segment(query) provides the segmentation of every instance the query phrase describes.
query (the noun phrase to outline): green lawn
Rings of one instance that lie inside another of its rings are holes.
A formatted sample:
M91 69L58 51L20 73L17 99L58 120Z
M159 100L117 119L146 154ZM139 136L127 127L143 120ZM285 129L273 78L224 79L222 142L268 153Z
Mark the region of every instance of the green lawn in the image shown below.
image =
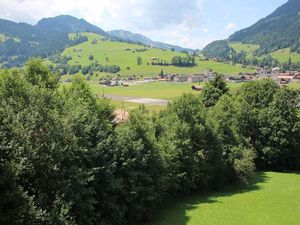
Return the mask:
M73 58L68 62L73 65L75 64L88 65L93 61L88 60L89 55L93 55L95 59L101 64L106 65L114 64L120 66L121 70L119 74L123 76L136 75L151 76L157 76L162 69L165 73L186 74L190 74L201 73L208 68L220 73L234 75L238 74L240 72L253 72L253 70L242 68L241 65L233 65L215 62L213 61L201 61L199 57L196 58L197 66L188 68L189 67L161 66L152 66L151 63L153 58L161 59L170 62L173 56L185 56L185 54L176 52L162 50L155 48L147 48L147 51L137 52L145 47L138 45L119 42L103 41L103 37L96 34L84 33L89 39L88 41L66 49L62 54L67 56L71 56ZM137 65L137 58L139 55L142 59L142 65ZM92 44L92 40L97 40L97 44Z
M137 97L144 98L170 99L180 96L184 93L192 93L191 86L194 84L188 83L183 83L161 82L155 82L144 84L138 85L134 85L127 87L121 87L123 86L115 87L104 87L96 83L92 82L90 85L92 90L94 94L101 95L104 90L104 94L108 95L127 96Z
M289 174L266 172L266 173L257 173L256 178L248 188L242 190L238 189L213 194L194 196L188 197L163 206L159 205L159 210L151 223L146 225L300 225L300 174L293 173Z
M103 93L107 95L128 96L147 98L168 99L172 99L180 96L185 93L192 93L197 94L201 92L192 91L191 86L192 88L193 83L186 83L164 82L155 82L138 85L134 85L127 87L121 87L123 86L115 87L104 87L100 85L95 82L90 82L90 85L93 92L98 95L102 95ZM244 83L228 83L230 90L234 92L238 90ZM203 82L201 83L196 83L196 85L200 85L204 86L206 84Z

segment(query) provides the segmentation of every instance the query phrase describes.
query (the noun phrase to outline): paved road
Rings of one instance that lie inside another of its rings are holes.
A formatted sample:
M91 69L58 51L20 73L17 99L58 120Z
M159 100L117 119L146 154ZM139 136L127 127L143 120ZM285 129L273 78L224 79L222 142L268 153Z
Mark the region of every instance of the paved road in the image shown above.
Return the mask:
M160 99L144 98L133 97L125 96L109 95L105 95L104 97L113 100L120 101L124 101L136 103L147 105L155 105L166 106L168 104L169 100Z

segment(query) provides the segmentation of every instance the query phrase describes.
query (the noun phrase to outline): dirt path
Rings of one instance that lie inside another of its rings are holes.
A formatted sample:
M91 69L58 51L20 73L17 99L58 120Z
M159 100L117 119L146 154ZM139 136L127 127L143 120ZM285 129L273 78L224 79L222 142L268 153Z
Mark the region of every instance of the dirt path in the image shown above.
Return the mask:
M106 95L103 97L113 100L120 101L124 101L136 103L147 105L153 105L166 106L168 104L169 100L160 99L144 98L133 97L125 96L110 95Z

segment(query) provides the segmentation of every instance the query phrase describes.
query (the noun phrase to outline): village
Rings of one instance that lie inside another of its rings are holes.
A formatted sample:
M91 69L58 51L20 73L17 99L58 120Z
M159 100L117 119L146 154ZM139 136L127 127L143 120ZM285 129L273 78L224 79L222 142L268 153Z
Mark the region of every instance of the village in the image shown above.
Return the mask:
M197 83L206 82L214 78L217 73L209 69L207 69L202 73L190 75L184 74L161 74L157 76L141 78L139 79L134 75L127 78L122 78L121 76L117 76L111 79L103 79L99 81L99 85L104 85L109 87L118 86L126 86L156 81L160 81L180 83ZM294 82L300 82L300 71L288 71L282 72L280 67L276 67L272 69L264 68L257 68L255 73L240 73L234 76L232 75L224 75L226 81L233 83L238 83L245 82L253 80L265 79L267 78L272 79L281 85L285 85Z

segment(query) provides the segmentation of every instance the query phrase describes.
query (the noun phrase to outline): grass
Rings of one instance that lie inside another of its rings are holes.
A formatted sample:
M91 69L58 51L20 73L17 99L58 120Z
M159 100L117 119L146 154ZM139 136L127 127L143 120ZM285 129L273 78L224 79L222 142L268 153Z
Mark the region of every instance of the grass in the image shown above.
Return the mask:
M201 195L197 195L184 198L160 207L159 211L153 219L148 225L255 225L298 225L300 220L300 174L293 173L289 174L268 172L264 173L257 173L256 177L248 188L241 190L237 188L214 194Z
M259 49L260 46L259 45L249 44L243 44L240 42L230 42L229 44L234 50L235 48L235 51L239 53L243 51L247 53L250 56L252 56L254 52L258 49Z
M294 62L300 61L300 54L292 52L291 52L289 48L284 48L286 49L280 49L270 54L273 58L277 59L280 63L284 63L288 61L290 57L291 59L291 61Z
M125 96L145 98L170 99L180 96L184 93L192 93L191 86L194 84L188 83L184 83L162 82L155 82L138 85L134 85L127 87L121 87L123 86L115 87L104 87L94 82L91 82L90 85L93 92L98 95L102 95L104 90L104 95L110 95Z
M6 36L4 34L0 34L0 43L5 41L6 40Z
M287 62L291 57L292 62L296 62L300 61L300 54L293 52L290 51L290 48L283 48L285 49L280 49L271 53L269 53L273 58L278 60L280 63L284 63ZM245 52L246 52L248 57L253 57L253 53L258 49L259 49L259 45L247 44L243 44L239 42L230 42L229 45L238 52L244 51ZM267 55L262 55L264 56L262 56L258 58L262 58Z
M104 87L94 82L89 84L91 84L91 88L94 93L98 95L104 94L108 95L127 96L146 98L169 99L173 99L180 96L185 93L191 93L198 94L201 92L192 91L191 87L192 87L193 83L186 83L164 82L156 82L148 83L140 85L134 85L127 87ZM236 92L244 83L228 83L228 87L230 88L231 92ZM205 82L200 83L196 84L199 85L205 86Z
M119 42L103 41L103 37L99 35L90 33L83 33L88 37L88 41L66 49L62 54L66 56L70 56L73 58L69 62L70 65L79 64L84 66L92 63L89 59L89 55L93 55L94 57L100 64L107 65L115 64L121 67L120 75L124 76L135 75L151 76L157 76L162 69L164 73L187 74L194 74L201 73L208 68L219 73L234 75L240 72L253 72L253 70L241 67L241 65L233 65L210 61L201 61L199 57L196 58L197 66L191 67L160 66L151 65L152 59L157 58L170 62L173 56L185 56L185 54L176 52L162 50L155 48L147 48L147 50L143 52L137 52L137 50L146 48L143 46ZM142 65L137 65L137 58L138 56L142 58ZM97 40L97 44L92 44L92 40Z

